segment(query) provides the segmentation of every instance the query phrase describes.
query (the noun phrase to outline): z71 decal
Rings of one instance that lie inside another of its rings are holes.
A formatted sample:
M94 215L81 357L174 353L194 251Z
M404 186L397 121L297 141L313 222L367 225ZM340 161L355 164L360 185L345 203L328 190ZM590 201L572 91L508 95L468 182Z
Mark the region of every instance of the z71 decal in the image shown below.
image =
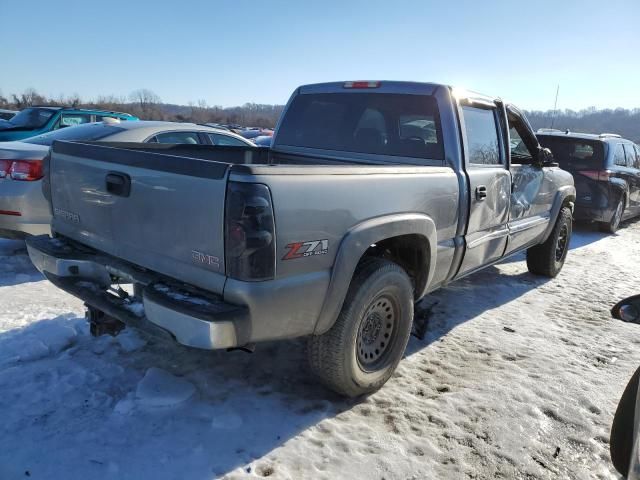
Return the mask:
M302 242L297 242L289 244L285 247L290 250L287 253L282 259L287 260L312 256L317 255L323 255L328 253L328 242L327 238L322 240L317 240Z

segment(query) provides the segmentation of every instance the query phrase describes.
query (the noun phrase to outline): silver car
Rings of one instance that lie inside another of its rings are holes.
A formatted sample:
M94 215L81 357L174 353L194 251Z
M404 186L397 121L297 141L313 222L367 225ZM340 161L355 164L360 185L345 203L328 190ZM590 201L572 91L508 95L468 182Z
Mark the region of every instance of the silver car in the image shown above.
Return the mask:
M121 122L111 121L87 124L58 130L20 141L10 142L0 142L0 237L9 238L22 238L28 235L48 234L50 230L50 211L42 192L43 160L54 140L163 143L170 144L189 144L231 146L255 146L250 141L231 132L195 124L153 121Z

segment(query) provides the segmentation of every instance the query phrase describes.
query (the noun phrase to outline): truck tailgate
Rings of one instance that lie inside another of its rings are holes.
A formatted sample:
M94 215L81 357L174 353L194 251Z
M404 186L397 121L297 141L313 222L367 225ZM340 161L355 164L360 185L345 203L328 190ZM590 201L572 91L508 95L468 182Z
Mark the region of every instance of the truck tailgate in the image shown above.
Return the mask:
M48 184L53 213L52 230L76 241L135 264L212 291L222 292L224 284L224 201L229 167L227 163L145 151L144 147L128 148L82 143L54 142L49 163Z

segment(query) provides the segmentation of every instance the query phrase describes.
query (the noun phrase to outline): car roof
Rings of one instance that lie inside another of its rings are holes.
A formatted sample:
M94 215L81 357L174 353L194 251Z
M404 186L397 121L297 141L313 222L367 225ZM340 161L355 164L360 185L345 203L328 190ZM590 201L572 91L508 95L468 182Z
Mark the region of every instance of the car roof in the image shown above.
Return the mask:
M559 137L568 138L597 141L608 143L617 143L621 141L633 143L629 140L624 138L619 135L610 133L595 134L576 132L546 129L539 129L536 133L537 136Z
M138 135L136 136L146 138L155 134L163 132L176 131L193 131L215 133L239 139L248 145L253 144L241 136L227 130L192 123L188 123L161 121L144 121L128 122L124 122L109 124L119 130L113 136L127 136L123 131L135 131ZM99 125L103 122L96 122L95 125Z
M121 112L103 109L95 108L97 109L89 108L80 108L65 106L36 105L33 105L25 108L32 108L47 109L57 111L62 110L76 112L84 112L99 113L114 114L118 115L134 117L135 116L131 114L126 112Z
M60 131L69 132L78 131L80 138L74 140L71 136L60 139L67 141L81 141L92 136L86 133L95 133L101 135L101 129L105 135L100 137L100 141L142 142L160 133L182 131L193 131L207 133L214 133L235 138L248 146L255 146L252 142L240 136L228 131L190 123L183 123L159 121L124 121L120 122L94 122L66 128L62 130L55 130L30 138L21 141L28 144L33 140L55 136ZM1 146L7 146L6 143L0 142Z

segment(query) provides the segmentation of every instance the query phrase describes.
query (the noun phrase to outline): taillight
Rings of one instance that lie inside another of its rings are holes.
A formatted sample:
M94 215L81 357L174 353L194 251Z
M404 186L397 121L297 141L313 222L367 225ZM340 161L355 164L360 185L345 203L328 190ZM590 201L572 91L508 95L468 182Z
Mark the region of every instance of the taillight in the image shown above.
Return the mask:
M255 281L272 279L275 274L275 237L273 211L269 189L266 185L261 184L237 182L229 182L227 189L225 215L225 253L226 275L240 280Z
M43 177L42 160L28 159L20 159L18 160L0 160L0 178L10 177L14 180L25 181L31 181L38 180Z
M10 160L0 160L0 178L4 178L8 175L9 175L11 167L13 162Z
M8 173L13 180L26 181L33 181L41 179L43 177L42 160L18 160L6 161L6 160L2 162L10 162L10 167ZM0 164L0 174L2 170L2 166Z
M611 172L607 170L581 170L576 172L591 179L598 181L608 181L611 175Z

